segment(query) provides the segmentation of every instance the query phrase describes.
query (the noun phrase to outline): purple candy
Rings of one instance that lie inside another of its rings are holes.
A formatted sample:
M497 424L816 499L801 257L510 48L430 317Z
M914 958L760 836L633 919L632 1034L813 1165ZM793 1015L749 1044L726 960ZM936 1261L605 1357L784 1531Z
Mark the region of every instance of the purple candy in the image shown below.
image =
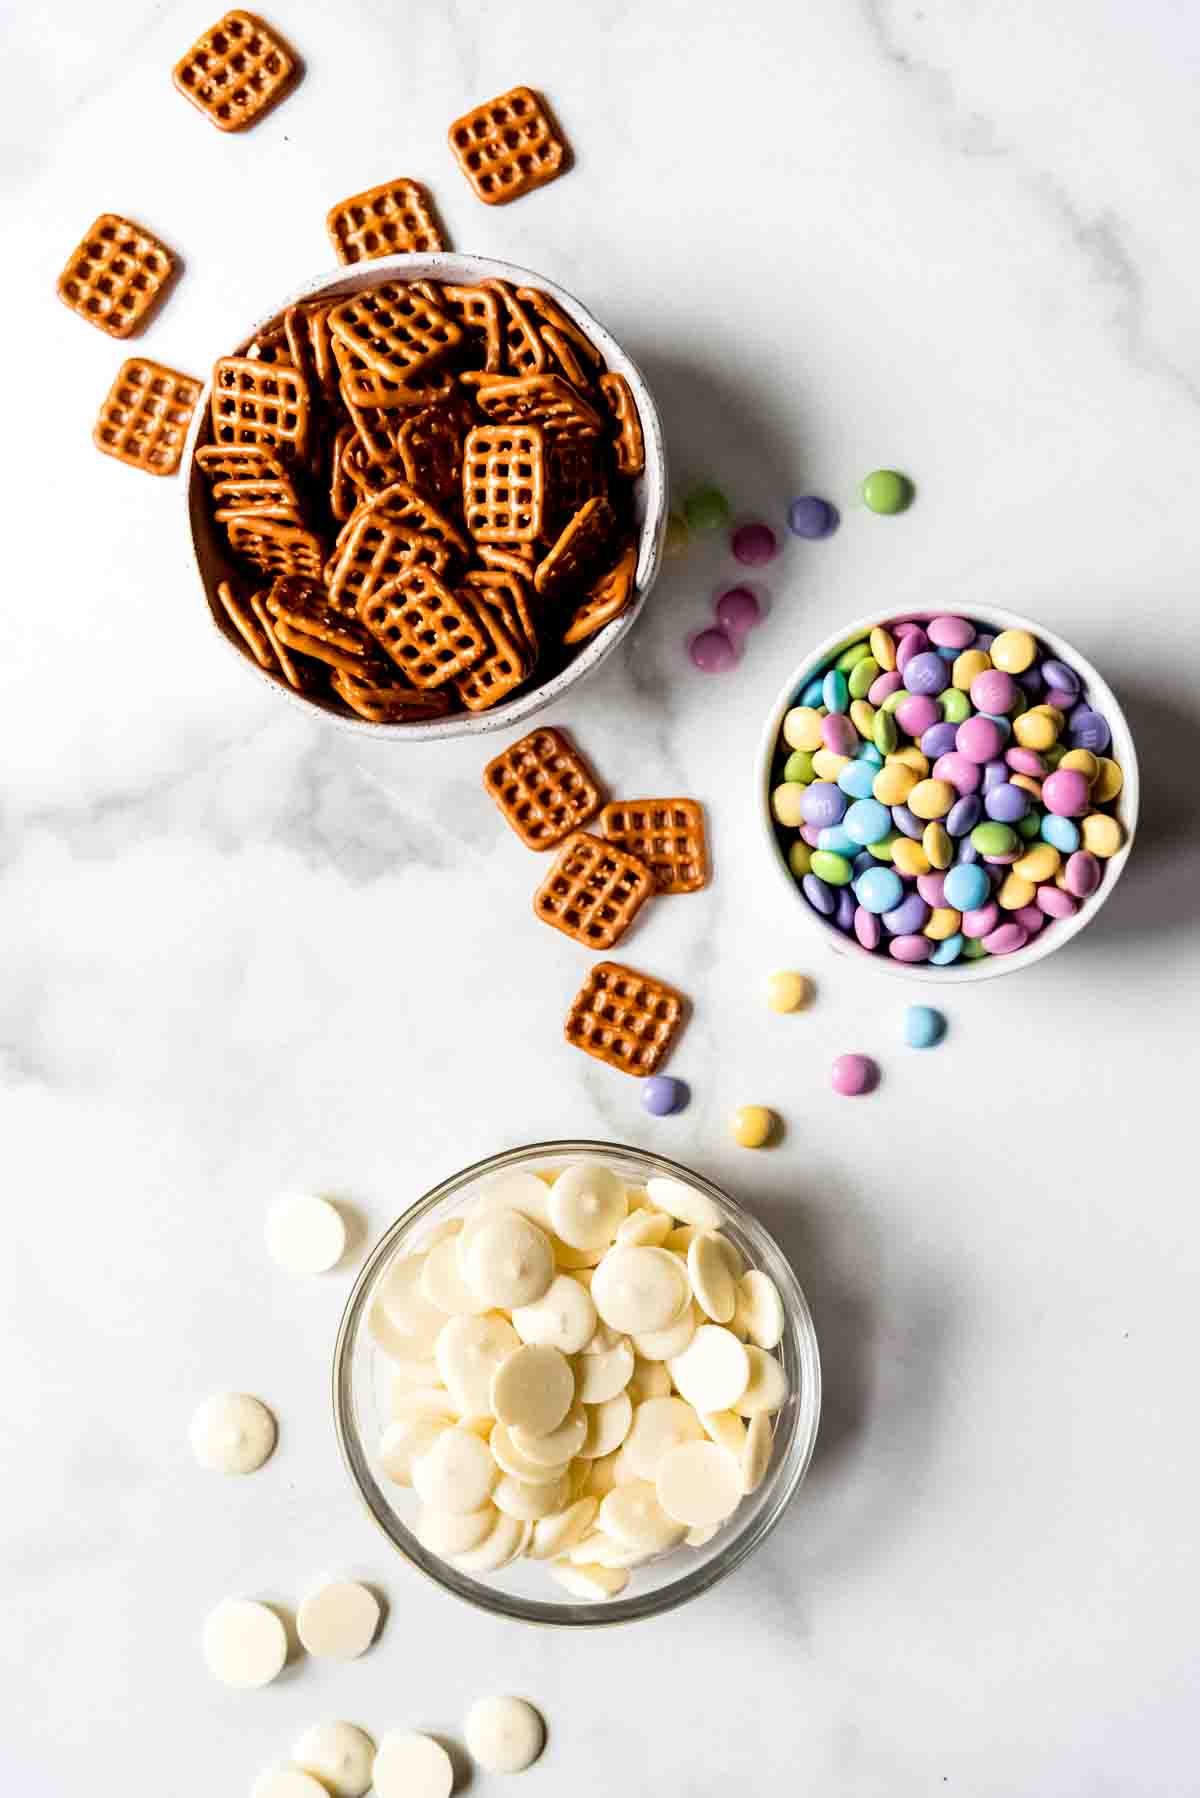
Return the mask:
M708 674L724 673L732 669L737 660L737 653L733 643L723 630L715 628L709 628L699 632L692 638L688 648L690 659L699 670Z
M923 900L933 909L943 909L947 904L944 891L945 875L942 871L918 875L916 884L918 892Z
M984 938L997 927L1001 916L1000 909L995 902L990 901L983 906L963 913L961 927L963 934L970 938Z
M839 522L839 513L832 503L816 495L805 495L794 500L789 508L788 518L789 528L796 535L813 541L829 536L836 528Z
M986 810L986 796L998 786L1007 782L1008 770L1003 760L999 759L990 760L984 767L982 783Z
M1021 788L1002 780L985 793L984 806L988 817L1001 823L1012 824L1025 817L1029 808L1029 794Z
M868 690L867 698L872 705L877 707L881 706L886 698L903 687L903 678L896 670L880 673Z
M988 653L995 640L995 633L983 631L976 634L972 647L984 653Z
M859 744L858 732L846 714L834 713L826 716L821 720L821 733L825 747L833 753L850 758Z
M759 566L771 561L777 553L778 543L774 531L763 522L752 522L743 525L734 530L731 537L731 546L734 558L744 565Z
M975 677L970 686L970 700L978 712L1000 715L1005 713L1017 702L1019 691L1013 678L1004 671L992 668L984 671Z
M1111 742L1111 733L1107 722L1102 715L1086 706L1077 706L1070 716L1071 747L1086 749L1097 755L1105 754Z
M837 927L844 932L848 932L852 929L856 908L856 903L851 888L847 885L838 890L834 921Z
M888 952L893 958L905 963L913 964L928 961L933 951L934 945L931 940L922 935L903 935L892 938L888 946Z
M1035 664L1016 676L1017 684L1029 698L1037 697L1042 691L1044 683L1041 669Z
M1026 906L1017 909L1011 913L1012 920L1016 922L1032 936L1045 926L1047 922L1047 916L1034 902Z
M853 876L856 880L863 872L880 865L877 859L864 849L857 854L852 863Z
M688 1104L689 1091L685 1083L667 1075L654 1075L644 1081L642 1087L642 1103L647 1112L656 1116L666 1116L681 1110Z
M957 726L947 721L935 723L922 734L919 746L922 752L931 762L943 755L954 752Z
M982 804L975 793L967 793L952 806L945 822L946 829L951 836L957 838L966 838L982 817Z
M840 823L849 804L848 796L833 782L819 781L811 784L805 789L800 802L800 811L806 822L824 828Z
M941 715L933 698L923 694L911 694L894 709L897 722L910 738L916 739L936 725Z
M932 774L935 779L948 781L962 797L972 794L979 788L982 778L981 765L955 749L939 755L932 769Z
M836 897L834 889L814 875L810 873L805 875L801 883L802 892L809 903L819 914L827 918L832 916L836 908Z
M930 908L917 891L907 895L897 907L883 914L883 924L894 936L911 936L920 933L929 920Z
M858 1054L844 1054L835 1059L831 1071L831 1080L834 1091L843 1096L861 1096L873 1090L878 1083L879 1073L877 1065L868 1057Z
M1006 922L982 939L985 947L991 955L1005 955L1013 953L1024 947L1028 939L1028 933L1021 925L1014 922Z
M931 642L938 646L960 651L970 646L975 638L975 627L966 620L956 615L943 615L934 618L926 627L927 634Z
M1040 778L1046 771L1042 757L1035 751L1017 746L1006 751L1004 759L1010 769L1028 776Z
M959 842L956 853L956 863L964 865L974 864L980 862L980 854L968 835Z
M1103 875L1102 863L1089 851L1077 851L1068 858L1065 869L1066 890L1075 898L1085 898L1090 896L1099 888Z
M1044 703L1052 705L1065 714L1070 711L1078 695L1055 689L1049 689L1044 696Z
M756 626L761 620L762 613L760 604L756 596L750 589L738 586L727 590L717 599L716 614L719 623L725 631L734 635L744 634Z
M930 647L928 638L918 624L906 630L897 645L896 659L898 670L905 676L909 664Z
M891 814L894 825L905 836L915 841L920 841L924 834L925 824L905 804L891 806Z
M873 951L878 948L882 935L882 928L878 917L859 905L855 912L854 921L854 932L859 942L865 949Z
M902 670L906 689L913 694L932 698L943 692L949 683L949 672L946 662L933 649L912 655L906 662Z
M1045 882L1038 887L1035 904L1051 919L1063 919L1073 916L1078 910L1078 901L1071 893L1059 888L1051 882Z
M1045 778L1042 789L1043 803L1048 811L1059 816L1072 817L1082 816L1087 810L1090 800L1090 785L1082 771L1077 769L1064 769L1060 767Z
M1056 659L1049 659L1041 664L1041 672L1048 688L1077 699L1081 691L1082 684L1076 671L1066 663Z
M1004 747L1004 737L999 727L993 720L979 716L972 716L958 726L956 737L956 750L970 761L983 764L1001 755Z

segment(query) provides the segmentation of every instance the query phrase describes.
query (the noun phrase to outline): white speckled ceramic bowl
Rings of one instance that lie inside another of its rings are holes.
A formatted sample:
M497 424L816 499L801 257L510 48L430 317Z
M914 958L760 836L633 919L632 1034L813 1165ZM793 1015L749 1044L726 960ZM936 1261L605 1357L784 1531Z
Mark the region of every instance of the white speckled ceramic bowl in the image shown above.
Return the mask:
M1123 827L1125 841L1119 852L1106 863L1103 881L1096 893L1082 903L1073 918L1053 921L1019 952L941 967L903 964L888 955L870 951L820 916L806 901L786 861L783 834L771 811L771 793L780 756L779 739L783 718L813 676L833 662L842 651L866 638L875 626L912 619L922 623L947 611L947 607L898 613L874 613L838 630L804 657L780 691L763 730L756 767L756 805L769 857L787 887L792 906L830 949L896 978L943 988L991 979L1034 965L1072 940L1092 921L1117 884L1135 841L1139 806L1139 768L1130 726L1113 692L1093 665L1070 643L1036 622L995 606L961 607L961 613L990 631L1018 629L1031 632L1051 655L1068 663L1082 679L1088 700L1107 718L1112 734L1111 754L1123 769L1124 785L1113 811Z
M657 409L641 372L601 324L574 297L540 274L505 262L475 256L442 253L427 255L403 254L341 269L314 279L286 297L242 336L243 345L297 302L354 293L392 279L472 283L491 278L546 291L604 354L608 367L624 375L634 396L645 442L645 472L632 483L639 542L635 598L622 614L581 645L575 657L546 680L483 713L462 712L425 722L376 724L341 713L319 698L301 695L257 666L241 648L216 598L217 583L241 572L211 515L206 482L195 460L196 449L211 441L210 383L206 384L194 417L184 456L184 484L191 542L212 625L224 645L246 671L282 701L321 716L344 730L408 741L478 735L515 726L557 700L599 666L632 628L658 574L668 511L668 489L664 439Z

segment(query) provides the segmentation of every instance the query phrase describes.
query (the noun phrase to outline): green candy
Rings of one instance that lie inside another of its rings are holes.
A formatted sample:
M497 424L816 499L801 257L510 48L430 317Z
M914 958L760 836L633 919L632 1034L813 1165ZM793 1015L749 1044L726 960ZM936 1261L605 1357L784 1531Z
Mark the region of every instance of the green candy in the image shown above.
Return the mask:
M883 702L881 709L889 714L894 713L900 704L911 696L906 689L900 688L888 695Z
M881 707L877 712L873 721L872 734L874 745L879 752L885 755L894 751L898 744L899 736L898 726L890 711Z
M843 856L831 851L815 850L812 855L810 866L812 873L829 885L840 887L848 885L851 881L853 872L851 863Z
M866 657L856 662L848 678L849 695L852 699L865 698L874 682L882 671L874 658L869 653Z
M801 880L810 870L812 851L809 845L798 837L789 847L787 860L791 871L797 880Z
M877 860L889 863L893 860L893 849L895 844L899 839L902 833L893 829L886 837L877 842L867 846L869 853Z
M904 511L912 502L914 492L912 484L906 476L894 470L878 469L869 474L862 483L861 491L864 502L871 511L883 515L893 515Z
M793 751L788 757L783 768L782 777L785 782L809 784L814 780L811 751Z
M1067 752L1066 747L1059 743L1055 743L1045 750L1040 752L1048 771L1052 772L1058 767Z
M688 526L695 532L704 532L719 529L730 520L730 507L723 493L714 486L703 486L693 489L684 500L684 512Z
M1016 832L1008 825L997 822L986 822L979 825L971 832L970 841L979 853L984 856L997 856L1009 854L1018 847L1019 839Z
M857 665L871 656L869 645L865 640L853 645L842 652L835 661L833 665L837 670L847 674Z
M1018 687L1017 698L1008 709L1007 716L1014 719L1030 709L1031 701L1028 695Z
M962 723L972 712L971 704L967 693L954 688L948 688L939 697L937 701L945 721L956 725Z
M985 958L990 952L986 949L982 940L976 938L966 940L961 952L961 959L969 961Z
M1039 837L1042 818L1042 813L1031 811L1017 822L1016 827L1018 833L1025 841Z

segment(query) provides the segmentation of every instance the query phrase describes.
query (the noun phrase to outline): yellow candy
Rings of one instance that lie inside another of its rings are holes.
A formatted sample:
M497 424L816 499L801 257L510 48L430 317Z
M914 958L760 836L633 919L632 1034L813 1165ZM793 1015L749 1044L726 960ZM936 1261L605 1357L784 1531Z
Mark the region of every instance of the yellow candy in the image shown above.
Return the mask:
M1100 760L1091 752L1085 749L1072 749L1065 754L1059 764L1060 768L1082 772L1090 784L1096 780L1100 770Z
M1048 843L1038 843L1011 865L1011 872L1023 879L1036 884L1052 878L1057 874L1062 863L1060 851Z
M929 774L930 764L928 758L914 745L908 745L885 756L885 762L899 763L907 766L913 770L920 779Z
M1057 740L1061 726L1057 725L1048 710L1044 711L1039 708L1035 708L1018 716L1013 723L1013 735L1020 746L1039 752L1051 748Z
M791 749L811 752L820 749L823 745L821 726L822 712L812 707L801 706L792 708L785 716L782 727L782 735Z
M892 863L900 874L914 877L930 872L932 865L921 843L903 836L899 836L893 847Z
M956 934L961 926L961 912L948 908L934 908L922 934L935 941L943 941Z
M935 820L947 815L958 798L957 790L947 781L940 779L922 779L911 793L907 802L910 810L920 819Z
M990 652L993 666L1013 675L1018 675L1031 667L1037 657L1037 645L1032 633L1018 629L1010 629L1001 632L993 641Z
M820 779L826 781L836 781L838 774L849 765L851 758L836 753L823 747L813 754L812 766L814 774Z
M771 800L773 814L777 822L786 827L797 829L805 822L800 808L805 788L797 782L785 782L774 790Z
M781 1013L788 1013L804 1008L810 1002L812 994L811 982L803 975L793 971L780 971L771 976L767 985L767 1001L772 1010Z
M1097 812L1088 814L1081 823L1082 847L1102 860L1115 856L1124 841L1124 833L1118 821L1109 815Z
M905 840L899 831L893 830L886 838L867 846L869 854L877 860L887 863L892 862L895 845L900 841Z
M1042 783L1034 777L1022 774L1011 774L1010 779L1010 784L1018 786L1032 794L1040 802L1042 795Z
M918 775L904 762L889 761L877 772L872 787L873 796L879 802L890 807L906 803L910 794L918 782Z
M889 632L882 627L876 627L870 632L869 647L872 655L882 671L889 672L896 669L896 648L894 640Z
M799 835L789 847L787 858L790 870L796 879L802 879L811 869L812 848Z
M849 707L849 717L861 736L867 741L872 740L875 709L866 699L860 698L852 701Z
M932 821L927 824L922 837L922 846L933 870L941 871L949 868L953 860L954 852L954 843L948 832L940 822Z
M1119 795L1123 787L1123 771L1116 761L1108 757L1100 757L1098 773L1093 784L1091 795L1092 800L1098 803L1108 803Z
M731 1131L736 1141L742 1146L753 1149L761 1148L767 1144L775 1130L775 1117L770 1109L759 1105L749 1105L738 1108L731 1120Z
M1034 902L1036 895L1036 888L1033 882L1015 873L1015 864L1001 886L997 895L997 902L1003 910L1017 910Z
M664 554L669 557L676 558L682 555L687 549L689 535L687 523L681 514L672 510L669 514L664 541Z
M991 668L993 664L989 655L981 650L967 649L957 657L952 665L952 683L955 689L967 692L976 677Z

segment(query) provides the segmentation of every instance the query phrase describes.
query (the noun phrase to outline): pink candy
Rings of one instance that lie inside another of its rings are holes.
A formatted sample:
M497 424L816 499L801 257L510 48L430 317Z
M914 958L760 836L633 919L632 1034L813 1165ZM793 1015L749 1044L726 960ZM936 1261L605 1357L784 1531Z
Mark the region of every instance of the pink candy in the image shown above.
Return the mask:
M999 757L1003 749L1004 739L999 726L991 719L977 715L965 720L958 728L955 741L957 751L973 762L984 764Z
M879 674L868 690L868 700L874 706L879 707L892 693L900 690L903 685L903 678L897 671L893 670Z
M967 911L962 914L962 933L970 938L985 938L998 926L1001 916L1000 907L992 901L977 909Z
M1090 786L1081 770L1059 768L1045 778L1042 790L1042 798L1047 810L1058 815L1070 817L1082 816L1087 810L1090 800Z
M1103 870L1099 859L1087 851L1077 851L1068 858L1065 870L1066 887L1069 894L1076 898L1087 898L1097 890L1101 882Z
M981 784L983 777L982 764L957 751L950 751L936 759L932 769L933 778L949 782L961 797L976 791Z
M921 695L909 695L896 709L897 720L910 737L917 738L938 723L941 717L940 709L932 698Z
M1025 929L1029 936L1034 935L1047 924L1047 915L1034 902L1011 912L1011 919Z
M1064 919L1075 915L1078 909L1078 902L1069 892L1049 883L1044 883L1038 887L1036 904L1047 916L1056 919Z
M757 597L750 589L738 586L721 593L716 605L716 615L719 623L723 629L736 635L744 635L761 621L762 611Z
M929 641L923 630L915 624L911 629L906 631L897 646L896 656L897 668L902 674L909 661L915 656L929 649Z
M1029 939L1027 930L1018 923L1009 921L1003 924L982 939L985 947L991 955L1004 955L1014 953L1025 946Z
M734 557L745 566L760 566L772 560L777 553L778 545L775 532L763 522L752 522L740 526L732 533L731 546Z
M942 909L946 907L945 890L945 874L940 872L918 875L916 885L920 896L932 909Z
M737 652L729 637L720 629L710 628L697 633L690 642L688 652L693 664L703 672L710 674L728 672L737 662Z
M974 626L963 618L951 615L935 617L926 627L926 633L931 643L938 647L959 650L965 649L974 641L976 633Z
M1007 765L1016 772L1039 779L1045 772L1045 765L1041 756L1035 751L1020 747L1014 747L1007 751L1004 758Z
M824 717L821 721L821 731L824 744L834 754L851 757L859 741L858 731L845 714L833 713Z
M975 677L970 686L970 698L977 711L998 714L1006 713L1016 702L1019 692L1016 683L1010 675L999 669L987 669Z
M889 953L893 958L904 963L914 964L927 961L932 953L934 946L933 942L923 935L912 934L893 937L888 945Z
M878 916L859 906L854 914L854 929L856 938L864 948L873 951L877 949L882 935L882 926Z
M871 1092L878 1083L879 1075L878 1067L870 1058L860 1054L844 1054L835 1059L831 1071L831 1081L834 1091L843 1096L858 1096Z

